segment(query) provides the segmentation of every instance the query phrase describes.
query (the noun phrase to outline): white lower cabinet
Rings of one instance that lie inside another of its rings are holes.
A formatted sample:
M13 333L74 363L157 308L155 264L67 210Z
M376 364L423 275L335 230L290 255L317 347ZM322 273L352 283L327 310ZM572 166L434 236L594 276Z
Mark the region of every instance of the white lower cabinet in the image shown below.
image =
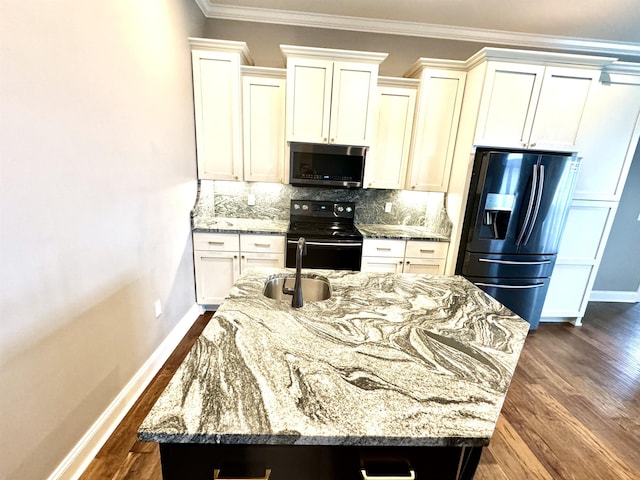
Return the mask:
M229 234L207 233L193 233L196 292L197 303L204 305L219 305L225 299L233 285L239 276L250 268L272 267L283 268L285 261L285 236L279 235Z
M416 240L365 239L363 243L363 253L361 271L366 272L435 274L444 274L445 261L449 243L443 242L424 241Z

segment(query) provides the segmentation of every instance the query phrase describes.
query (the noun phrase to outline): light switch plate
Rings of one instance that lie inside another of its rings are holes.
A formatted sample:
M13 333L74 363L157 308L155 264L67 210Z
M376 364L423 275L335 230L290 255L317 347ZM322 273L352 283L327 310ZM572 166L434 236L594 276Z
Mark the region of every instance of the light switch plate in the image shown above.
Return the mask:
M390 202L386 202L385 205L385 211L386 213L390 213L392 210L392 203Z
M255 206L256 202L256 199L254 194L249 194L248 197L248 206Z

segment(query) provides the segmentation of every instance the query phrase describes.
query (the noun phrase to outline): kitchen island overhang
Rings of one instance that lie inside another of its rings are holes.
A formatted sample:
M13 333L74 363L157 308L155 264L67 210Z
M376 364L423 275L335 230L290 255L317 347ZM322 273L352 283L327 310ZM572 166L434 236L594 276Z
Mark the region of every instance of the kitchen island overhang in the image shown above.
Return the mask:
M239 280L211 320L139 429L138 438L161 443L163 471L178 450L178 466L185 444L217 446L261 446L291 446L390 449L436 447L459 449L459 457L477 463L482 446L488 445L530 325L461 277L309 270L329 278L334 294L326 301L305 303L301 309L293 309L287 302L269 299L260 294L267 276L286 270L253 270Z

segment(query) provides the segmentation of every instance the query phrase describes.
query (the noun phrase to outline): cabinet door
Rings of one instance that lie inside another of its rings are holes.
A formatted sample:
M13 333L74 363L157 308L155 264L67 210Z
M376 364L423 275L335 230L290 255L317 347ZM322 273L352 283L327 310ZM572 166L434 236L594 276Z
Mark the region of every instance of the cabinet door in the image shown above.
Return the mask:
M285 79L262 77L243 77L243 123L244 153L244 180L281 183L283 178L283 173L285 158L285 117L284 113L285 105Z
M263 253L242 253L241 258L241 272L244 273L251 268L284 268L285 264L285 254Z
M385 87L378 87L377 99L376 120L374 124L374 137L371 148L367 155L365 167L365 183L367 187L386 189L402 189L405 183L409 155L415 105L416 92L415 88Z
M574 199L595 200L619 200L638 141L640 133L640 76L611 73L605 77L606 81L594 84L590 92L578 133L577 147L578 155L582 157L582 161L574 195Z
M213 52L194 50L192 54L196 140L199 178L204 179L235 180L242 178L242 140L240 84L240 62L237 55L220 52Z
M590 89L597 81L600 72L595 70L555 67L546 67L540 95L529 139L525 141L530 148L564 151L575 151L578 132Z
M528 143L530 130L533 123L535 108L537 104L545 69L543 65L531 65L497 62L489 62L487 69L480 107L476 132L475 144L481 146L495 146L515 148L522 148L524 143Z
M556 264L550 282L548 291L545 300L541 316L544 317L582 317L584 313L595 275L592 275L594 267L588 264L584 265L578 264Z
M330 107L333 70L333 62L324 60L304 59L294 59L288 59L287 76L287 103L286 110L287 140L296 142L327 143L329 135Z
M373 99L377 82L378 65L348 62L335 62L333 68L333 82L331 96L330 127L329 143L348 145L370 146L372 137L372 125L374 117L372 109L374 104Z
M436 191L443 192L447 191L459 121L466 76L466 72L424 69L418 95L415 129L413 139L408 187L413 190Z
M361 272L400 273L401 273L403 268L403 257L367 257L363 256L361 264Z
M240 264L237 252L197 251L194 252L197 303L207 305L219 305L224 300L240 273Z
M589 261L594 262L604 250L610 225L613 220L613 212L611 203L574 201L569 211L559 246L558 259L564 262L577 261Z
M560 243L557 261L552 274L541 317L571 317L576 318L578 324L585 312L615 214L616 202L583 201L573 200L567 219Z

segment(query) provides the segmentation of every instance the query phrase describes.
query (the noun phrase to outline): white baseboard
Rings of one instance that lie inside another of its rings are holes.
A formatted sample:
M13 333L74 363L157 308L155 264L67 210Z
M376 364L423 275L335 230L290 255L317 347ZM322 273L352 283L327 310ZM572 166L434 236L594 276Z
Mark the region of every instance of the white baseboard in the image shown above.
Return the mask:
M84 471L144 390L148 385L197 319L201 313L200 307L195 303L173 329L112 402L48 478L48 480L68 480L77 479Z
M634 291L613 291L593 290L589 298L589 301L607 302L613 302L634 303L640 301L638 297L638 292Z

